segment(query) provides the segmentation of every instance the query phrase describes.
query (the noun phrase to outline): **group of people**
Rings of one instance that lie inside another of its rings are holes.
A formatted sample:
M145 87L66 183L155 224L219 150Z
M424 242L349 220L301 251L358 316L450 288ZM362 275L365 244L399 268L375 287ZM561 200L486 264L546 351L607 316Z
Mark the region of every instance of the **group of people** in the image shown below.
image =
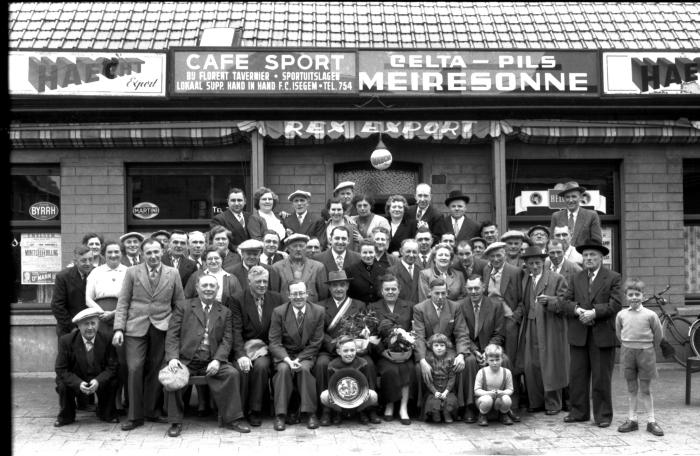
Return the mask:
M411 425L410 412L424 419L449 423L459 419L486 427L493 418L507 425L520 421L519 408L554 415L566 410L565 423L590 420L592 398L594 423L603 428L612 424L611 380L618 338L625 352L621 358L630 393L630 415L619 431L636 430L637 384L649 414L648 432L664 435L654 418L648 384L656 375L653 352L661 337L660 326L641 305L642 283L632 280L622 290L621 275L605 267L600 221L596 212L580 206L585 189L573 181L556 187L568 207L552 214L550 226L534 225L526 233L512 229L500 235L498 225L489 221L479 224L465 215L470 197L455 189L446 198L447 216L432 203L430 185L418 184L413 207L400 194L387 198L385 216L373 213L374 198L355 192L354 182L341 182L321 214L309 213L310 193L299 189L288 196L292 211L279 211L279 196L264 186L253 194L254 213L245 212L248 201L241 188L229 191L227 209L213 218L208 233L160 230L148 236L129 231L116 241L106 241L97 233L88 233L74 252L74 262L56 276L52 307L57 323L59 350L56 366L60 410L55 427L73 423L76 408L88 407L97 395L97 417L115 423L125 414L122 430L132 430L147 421L169 423L168 436L179 436L192 386L164 389L159 379L183 370L206 379L206 386L197 386L199 413L206 414L213 398L221 425L238 432L250 432L250 426L260 426L267 408L274 410L274 429L280 431L303 420L310 429L339 423L352 411L363 424L392 420ZM354 390L334 383L338 372L354 371L368 393L350 409L338 399L339 390ZM631 309L621 314L624 290ZM365 326L357 333L349 330L353 321Z

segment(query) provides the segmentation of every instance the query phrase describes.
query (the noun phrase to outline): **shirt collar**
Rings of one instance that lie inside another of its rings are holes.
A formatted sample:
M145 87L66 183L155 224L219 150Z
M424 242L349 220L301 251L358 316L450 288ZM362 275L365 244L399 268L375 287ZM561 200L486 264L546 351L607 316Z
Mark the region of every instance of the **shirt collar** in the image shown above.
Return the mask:
M295 315L300 312L303 314L305 314L306 306L306 304L301 308L300 309L295 307L294 308Z
M572 214L574 217L575 218L577 217L580 207L581 206L577 207L575 211L572 212L567 209L568 214L566 215Z
M407 264L402 258L401 262L404 267L407 271L411 268L409 267L415 267L415 263L414 265L411 265Z
M91 343L94 347L95 339L94 337L92 340L87 339L81 335L81 337L83 341L84 345L87 345L87 343Z

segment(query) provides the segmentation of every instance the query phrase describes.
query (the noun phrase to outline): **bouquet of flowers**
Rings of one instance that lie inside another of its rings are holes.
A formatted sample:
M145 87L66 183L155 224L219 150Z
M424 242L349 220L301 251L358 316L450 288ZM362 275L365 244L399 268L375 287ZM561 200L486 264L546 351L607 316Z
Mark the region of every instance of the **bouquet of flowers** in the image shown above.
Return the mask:
M396 362L404 362L412 355L415 344L415 333L407 331L392 322L388 320L384 320L380 326L379 330L385 347L384 356L390 360Z
M368 310L363 312L359 312L353 315L347 315L341 318L337 326L336 334L341 335L348 335L354 338L358 350L365 350L369 342L369 337L378 333L379 321L374 311Z

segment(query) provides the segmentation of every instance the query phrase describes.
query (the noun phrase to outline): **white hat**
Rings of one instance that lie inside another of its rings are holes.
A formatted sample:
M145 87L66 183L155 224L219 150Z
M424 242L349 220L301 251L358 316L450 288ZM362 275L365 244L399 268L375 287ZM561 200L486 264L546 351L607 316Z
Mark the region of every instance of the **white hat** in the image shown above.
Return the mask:
M141 233L137 232L128 232L119 237L120 242L122 242L126 239L131 237L135 237L139 239L140 242L143 242L144 238L144 237Z
M520 231L516 230L509 230L500 237L500 240L503 241L510 238L518 238L524 241L526 241L526 237L524 233Z
M284 243L285 246L288 246L295 242L300 241L304 241L302 242L308 243L308 242L310 238L306 235L301 233L293 233L293 234L285 238Z
M288 197L289 202L293 201L294 197L297 196L301 196L307 198L305 199L310 199L312 194L308 192L303 190L295 190L295 191L291 193Z
M261 250L264 248L264 244L260 241L255 239L249 239L244 241L238 245L238 249L242 251L245 250Z
M93 317L98 317L103 312L97 308L89 307L82 310L75 315L72 320L72 323L76 324L81 321Z
M506 247L506 244L503 242L499 242L497 241L487 246L483 253L483 255L488 255L491 251Z
M345 181L340 183L339 183L335 188L333 192L334 193L338 192L341 189L345 188L350 187L354 189L355 185L355 183L351 181Z

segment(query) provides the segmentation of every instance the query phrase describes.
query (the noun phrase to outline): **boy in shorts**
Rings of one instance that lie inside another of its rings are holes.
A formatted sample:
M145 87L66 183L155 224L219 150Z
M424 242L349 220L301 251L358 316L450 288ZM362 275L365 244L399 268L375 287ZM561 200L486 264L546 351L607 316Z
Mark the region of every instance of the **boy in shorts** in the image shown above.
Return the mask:
M641 400L647 411L648 416L647 431L655 436L664 436L663 431L655 421L652 396L650 389L651 380L657 378L655 346L659 345L663 337L663 331L657 314L643 306L644 283L638 279L628 279L624 285L626 302L629 306L618 313L616 317L616 335L621 342L620 355L620 365L627 383L628 390L629 412L628 418L617 430L624 433L638 430L637 412L638 398L641 395Z

